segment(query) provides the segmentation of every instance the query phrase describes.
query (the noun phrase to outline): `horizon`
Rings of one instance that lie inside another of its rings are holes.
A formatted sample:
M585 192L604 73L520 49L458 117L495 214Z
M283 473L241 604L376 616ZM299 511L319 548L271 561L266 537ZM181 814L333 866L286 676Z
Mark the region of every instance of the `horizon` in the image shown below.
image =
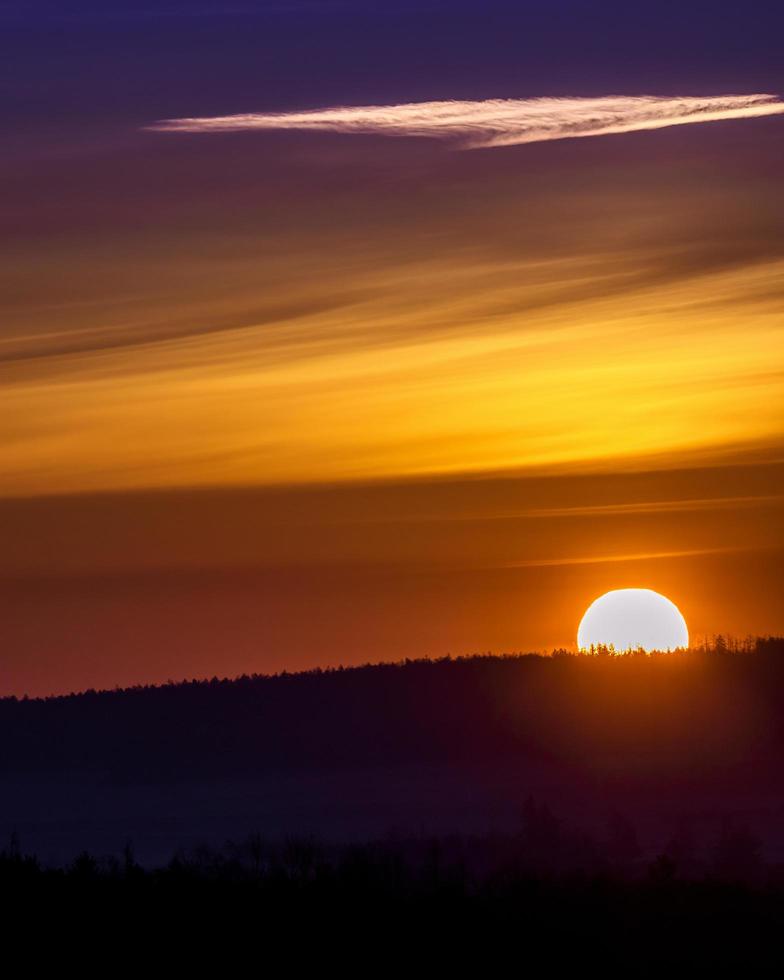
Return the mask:
M304 678L325 675L339 675L347 672L372 670L376 668L401 668L414 666L470 663L476 661L516 661L528 658L549 659L588 659L613 660L675 658L702 655L748 656L764 652L767 647L784 644L784 637L771 635L736 637L713 633L686 647L646 650L640 647L617 649L612 645L597 644L587 648L553 648L549 650L479 651L455 655L448 653L437 655L366 661L351 663L324 664L298 670L283 669L272 673L256 672L231 675L189 676L157 682L146 682L108 688L86 688L66 692L32 695L0 694L0 703L46 702L79 698L85 695L120 694L185 687L233 684L239 682Z

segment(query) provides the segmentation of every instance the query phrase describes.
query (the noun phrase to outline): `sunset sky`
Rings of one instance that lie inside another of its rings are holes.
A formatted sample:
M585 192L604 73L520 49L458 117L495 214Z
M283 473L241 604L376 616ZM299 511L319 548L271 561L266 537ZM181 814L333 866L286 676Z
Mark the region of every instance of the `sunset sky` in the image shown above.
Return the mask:
M417 656L572 647L582 610L606 589L648 586L674 599L693 635L783 633L784 552L784 70L780 54L784 14L780 3L476 2L122 2L0 3L2 105L0 330L0 694L23 694Z

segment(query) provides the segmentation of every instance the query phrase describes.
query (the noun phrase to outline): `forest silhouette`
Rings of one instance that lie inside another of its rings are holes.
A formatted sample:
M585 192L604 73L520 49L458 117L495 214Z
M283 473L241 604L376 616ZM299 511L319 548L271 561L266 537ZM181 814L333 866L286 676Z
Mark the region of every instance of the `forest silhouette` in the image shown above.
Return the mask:
M142 868L128 842L121 857L97 858L84 851L65 867L46 867L23 851L15 837L0 854L0 895L9 900L6 929L30 920L54 924L68 936L88 923L104 942L123 942L125 923L139 923L133 946L135 953L174 935L200 937L196 946L187 942L179 957L203 956L210 942L230 942L231 952L256 948L290 950L305 941L324 953L337 939L346 944L346 955L360 955L363 948L387 948L392 960L401 941L404 949L441 947L440 962L459 956L521 956L529 967L541 960L551 968L565 962L581 967L587 961L643 969L653 966L761 968L775 961L784 920L784 867L762 867L758 840L744 831L728 831L714 849L711 865L679 867L680 840L652 861L640 862L632 825L615 815L604 848L565 829L547 808L530 799L522 811L519 832L505 836L392 839L330 847L313 839L289 839L274 843L255 834L217 849L202 847L177 853L163 867ZM558 867L560 848L580 850L583 863L570 870Z
M69 921L147 917L229 929L254 928L340 931L348 924L387 943L395 929L467 935L491 943L515 936L555 962L589 949L607 962L625 963L644 947L646 963L693 965L750 963L784 924L784 827L780 824L784 743L784 639L770 638L736 642L719 638L699 648L663 654L625 653L481 656L200 681L36 699L0 700L0 779L5 846L0 853L0 894L13 897L14 908ZM160 838L160 850L137 856L135 834L147 812L162 814L179 798L176 822ZM270 827L258 827L243 802L257 783L274 799L290 794ZM360 801L369 808L379 833L358 833L344 817ZM419 826L401 823L400 813L424 814L430 790L442 808ZM35 821L18 820L19 799L34 791ZM313 816L308 834L294 827L309 799ZM100 808L114 792L123 802L119 817ZM473 803L474 830L458 826L467 803ZM238 788L217 819L226 786ZM337 805L343 821L329 826L326 814ZM499 804L514 816L498 823ZM367 801L368 771L377 796ZM73 798L87 814L74 818ZM39 854L27 838L44 841Z
M0 774L92 770L123 778L165 779L187 775L212 776L359 766L386 766L406 763L523 760L622 775L625 781L692 778L695 765L712 778L743 779L778 769L784 742L784 639L762 638L738 642L719 637L702 647L668 653L627 652L575 655L563 650L552 653L412 660L355 667L182 682L37 699L0 699Z

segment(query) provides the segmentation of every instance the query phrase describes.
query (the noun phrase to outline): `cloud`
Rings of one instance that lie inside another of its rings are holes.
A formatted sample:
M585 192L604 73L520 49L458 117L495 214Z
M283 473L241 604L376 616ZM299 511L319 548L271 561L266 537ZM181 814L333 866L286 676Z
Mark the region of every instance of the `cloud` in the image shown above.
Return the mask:
M216 132L254 130L305 130L343 133L435 138L451 142L464 149L504 146L561 139L622 133L695 123L772 115L784 112L784 102L772 94L754 94L705 97L614 96L591 98L498 99L479 101L443 101L380 106L348 106L287 113L252 113L213 117L182 118L161 121L148 128L161 131L186 132Z
M435 513L410 513L391 515L381 512L359 517L352 515L334 523L371 524L468 523L533 520L587 517L630 516L659 514L722 511L776 506L784 502L784 495L769 494L765 495L729 496L604 504L595 504L555 507L535 507L511 510L501 510L495 509L491 512L471 512L454 514L443 511Z
M608 555L596 555L583 556L533 559L516 561L500 566L508 568L545 567L568 565L602 564L610 563L644 561L724 554L736 554L745 550L753 550L729 546L725 547L704 548Z

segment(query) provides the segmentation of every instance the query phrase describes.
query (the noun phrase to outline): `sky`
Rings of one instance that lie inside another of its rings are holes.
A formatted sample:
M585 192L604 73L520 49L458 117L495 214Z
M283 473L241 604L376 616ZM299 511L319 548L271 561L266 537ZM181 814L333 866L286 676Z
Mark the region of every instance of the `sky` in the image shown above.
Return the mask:
M779 48L784 13L778 3L474 3L1 3L0 154L0 694L38 693L397 658L572 647L582 610L609 588L650 587L669 595L685 614L692 635L784 633L779 583L784 569L784 341L782 320L784 84Z

